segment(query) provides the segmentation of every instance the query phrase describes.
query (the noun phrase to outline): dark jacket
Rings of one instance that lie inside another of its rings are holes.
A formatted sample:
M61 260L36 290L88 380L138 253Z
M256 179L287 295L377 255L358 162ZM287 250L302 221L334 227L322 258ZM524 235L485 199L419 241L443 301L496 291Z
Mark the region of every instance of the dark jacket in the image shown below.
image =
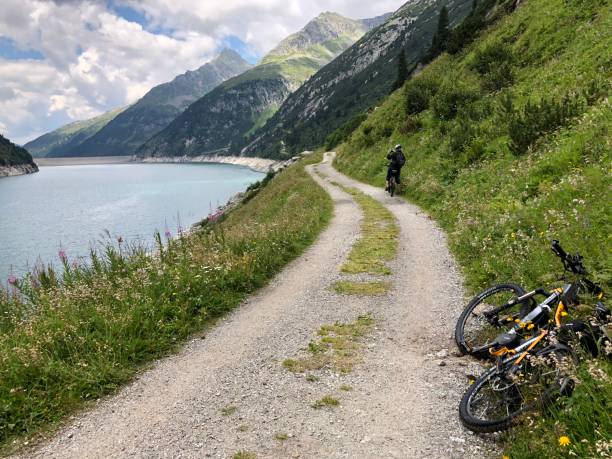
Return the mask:
M402 166L399 161L398 156L398 151L395 150L391 150L387 155L387 159L391 161L390 167L393 168L401 169Z

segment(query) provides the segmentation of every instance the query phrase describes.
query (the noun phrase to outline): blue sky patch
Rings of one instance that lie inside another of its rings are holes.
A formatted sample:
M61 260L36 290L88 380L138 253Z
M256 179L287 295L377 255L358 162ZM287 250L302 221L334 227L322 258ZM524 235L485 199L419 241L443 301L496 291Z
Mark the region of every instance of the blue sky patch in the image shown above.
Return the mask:
M220 46L220 50L224 48L231 48L243 57L248 63L254 64L258 62L261 58L261 54L252 48L244 42L238 37L233 35L227 37Z
M172 38L176 30L162 27L151 22L144 13L128 6L118 4L112 0L108 2L107 7L111 12L129 22L136 23L140 25L145 30L156 35L164 35Z
M107 6L109 10L118 16L121 17L129 22L137 23L141 25L145 30L149 24L148 20L144 14L128 6L119 5L112 1L109 1Z
M15 41L7 37L0 36L0 57L11 60L28 59L39 60L43 60L44 56L39 52L35 50L27 49L23 49L18 46Z

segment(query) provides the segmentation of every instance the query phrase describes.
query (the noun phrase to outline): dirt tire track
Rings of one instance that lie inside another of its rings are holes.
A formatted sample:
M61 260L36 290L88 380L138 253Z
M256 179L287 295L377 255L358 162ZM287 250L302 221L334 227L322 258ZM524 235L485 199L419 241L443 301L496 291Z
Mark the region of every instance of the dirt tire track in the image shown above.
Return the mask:
M162 360L113 397L100 401L94 409L76 417L50 441L34 450L24 452L22 457L56 458L138 457L173 458L230 458L239 450L254 452L258 458L468 458L489 457L492 447L464 430L457 420L457 402L467 383L465 376L472 364L464 358L444 357L444 367L433 353L451 347L452 328L464 302L461 282L442 233L420 209L399 199L387 197L383 191L348 179L331 167L329 154L323 164L309 167L312 177L330 193L335 205L333 221L314 244L270 283L206 334L205 339L192 339L179 354ZM360 209L350 196L330 184L330 180L357 188L381 202L393 212L401 228L399 254L392 266L394 288L387 296L358 298L336 295L329 287L341 277L339 269L359 235ZM373 334L366 339L362 363L344 377L323 370L318 381L309 383L303 375L290 373L281 366L282 360L296 356L314 337L319 326L340 321L348 323L369 312L377 319ZM331 393L341 401L340 407L316 410L311 407L312 401ZM235 406L236 412L225 416L220 410ZM283 442L274 437L279 432L289 435ZM353 387L351 392L339 391L340 384ZM330 178L324 180L312 170L316 170Z

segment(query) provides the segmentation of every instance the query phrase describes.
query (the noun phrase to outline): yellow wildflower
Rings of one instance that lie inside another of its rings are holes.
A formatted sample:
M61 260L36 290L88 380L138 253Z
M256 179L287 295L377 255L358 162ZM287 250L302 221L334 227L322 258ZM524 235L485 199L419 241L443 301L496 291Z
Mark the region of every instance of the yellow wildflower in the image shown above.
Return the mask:
M571 442L568 436L560 436L558 442L559 440L559 445L563 447L568 446Z
M503 454L502 459L511 459L509 456L505 455L504 456Z

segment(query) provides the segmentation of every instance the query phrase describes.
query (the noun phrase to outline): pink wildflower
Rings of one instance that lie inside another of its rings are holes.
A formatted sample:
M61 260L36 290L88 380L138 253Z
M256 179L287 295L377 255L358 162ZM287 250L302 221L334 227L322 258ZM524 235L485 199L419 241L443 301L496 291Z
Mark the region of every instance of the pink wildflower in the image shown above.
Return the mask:
M207 220L210 222L214 222L216 221L224 215L224 212L222 211L218 211L217 213L211 214L207 217Z
M170 231L168 230L166 230L165 233L165 237L169 239L169 237L170 239L172 235Z
M60 249L58 253L58 255L60 259L62 262L66 262L67 260L67 256L66 252L62 249Z
M8 278L8 283L11 285L15 285L17 283L17 279L16 276L12 275L11 274Z

